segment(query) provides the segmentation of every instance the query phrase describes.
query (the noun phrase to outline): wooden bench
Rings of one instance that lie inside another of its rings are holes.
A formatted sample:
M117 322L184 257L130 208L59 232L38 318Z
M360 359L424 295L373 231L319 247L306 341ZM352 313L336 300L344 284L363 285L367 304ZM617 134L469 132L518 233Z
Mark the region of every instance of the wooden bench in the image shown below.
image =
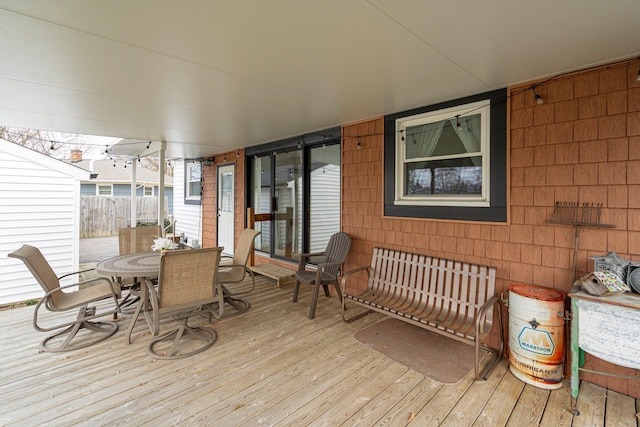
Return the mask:
M342 317L345 322L351 322L372 312L377 311L438 333L445 334L458 340L475 346L475 375L478 380L485 379L503 355L504 339L500 301L495 291L496 268L375 247L370 266L357 268L346 273L342 280ZM494 306L498 313L500 334L500 349L494 349L480 343L492 327ZM357 291L350 281L356 273L365 271L368 275L367 289ZM345 317L346 300L368 309L349 318ZM493 354L493 363L487 363L481 373L481 348Z

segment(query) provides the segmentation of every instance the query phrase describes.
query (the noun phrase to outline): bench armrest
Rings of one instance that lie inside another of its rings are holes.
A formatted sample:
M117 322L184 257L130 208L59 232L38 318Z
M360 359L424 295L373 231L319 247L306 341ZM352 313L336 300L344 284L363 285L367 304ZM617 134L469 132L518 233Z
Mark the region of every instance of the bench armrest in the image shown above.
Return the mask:
M366 271L367 273L367 277L371 276L370 275L370 271L371 267L369 266L361 266L346 272L341 281L341 286L343 294L347 293L346 290L346 286L347 282L351 275L358 273L362 271Z
M476 315L475 328L475 335L478 340L483 331L480 331L480 327L486 322L486 318L487 312L490 308L497 304L498 304L498 311L500 308L500 301L497 294L495 294L485 302L478 310ZM493 319L490 319L491 324L493 323ZM502 325L499 326L502 328Z

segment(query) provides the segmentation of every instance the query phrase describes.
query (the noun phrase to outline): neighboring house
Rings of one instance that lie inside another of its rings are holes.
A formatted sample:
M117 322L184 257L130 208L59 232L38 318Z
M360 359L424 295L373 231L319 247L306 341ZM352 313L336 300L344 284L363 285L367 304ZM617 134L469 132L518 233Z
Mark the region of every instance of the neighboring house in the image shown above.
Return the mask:
M19 260L6 257L9 253L25 244L30 244L39 248L55 272L60 275L78 270L79 260L79 209L81 181L88 181L90 173L85 170L5 140L0 139L0 305L42 297L43 292L25 265Z
M116 196L131 196L131 166L121 162L115 162L112 160L97 160L81 159L79 160L72 160L72 164L91 172L91 178L84 180L81 184L81 195ZM158 196L159 192L159 179L158 172L141 167L136 167L136 193L138 197L151 197ZM173 215L173 177L165 174L165 197L168 202L168 215Z

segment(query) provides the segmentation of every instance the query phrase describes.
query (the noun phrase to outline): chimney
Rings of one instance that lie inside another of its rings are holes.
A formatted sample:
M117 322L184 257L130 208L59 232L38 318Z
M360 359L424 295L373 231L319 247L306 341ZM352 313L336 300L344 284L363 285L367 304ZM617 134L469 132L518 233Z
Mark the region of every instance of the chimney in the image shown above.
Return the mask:
M82 160L82 150L76 149L72 150L71 151L71 161L73 162L77 162Z

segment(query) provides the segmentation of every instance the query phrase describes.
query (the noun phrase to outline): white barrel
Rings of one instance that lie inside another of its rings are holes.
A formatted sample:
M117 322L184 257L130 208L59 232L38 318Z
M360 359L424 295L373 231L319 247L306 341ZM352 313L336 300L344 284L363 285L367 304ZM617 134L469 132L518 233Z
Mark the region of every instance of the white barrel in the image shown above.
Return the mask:
M509 286L509 346L510 370L512 374L527 384L547 389L557 389L561 387L563 378L565 345L564 334L564 306L565 294L553 289L535 286L519 284Z

